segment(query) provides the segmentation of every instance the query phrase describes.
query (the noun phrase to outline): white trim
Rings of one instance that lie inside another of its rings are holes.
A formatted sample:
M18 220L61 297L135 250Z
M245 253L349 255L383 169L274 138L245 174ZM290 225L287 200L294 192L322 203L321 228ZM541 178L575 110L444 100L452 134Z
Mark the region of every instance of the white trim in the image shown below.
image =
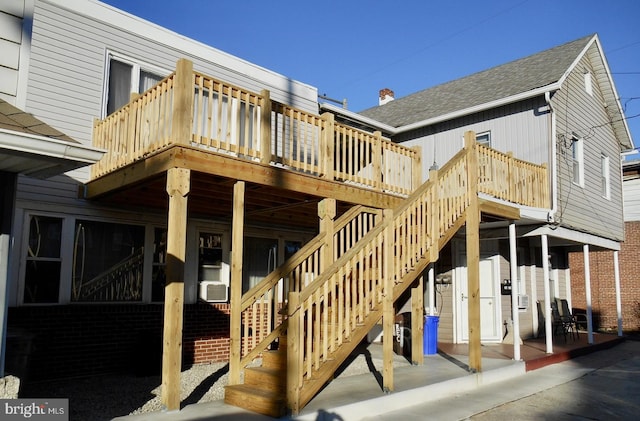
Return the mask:
M31 51L31 44L33 24L33 19L35 7L35 0L24 0L24 9L22 27L22 36L20 48L20 54L16 92L15 106L20 109L24 110L26 107L28 80Z
M553 237L571 241L582 244L587 244L611 250L620 250L621 246L619 242L594 235L572 230L559 226L547 226L538 227L521 235L524 237L533 237L542 235L546 235Z

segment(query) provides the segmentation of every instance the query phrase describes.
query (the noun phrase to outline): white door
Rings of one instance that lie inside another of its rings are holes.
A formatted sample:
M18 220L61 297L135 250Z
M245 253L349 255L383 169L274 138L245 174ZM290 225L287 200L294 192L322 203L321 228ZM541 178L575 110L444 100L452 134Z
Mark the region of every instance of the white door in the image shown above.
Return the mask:
M501 342L502 339L500 318L501 313L500 304L500 293L498 276L499 272L497 255L496 257L486 258L480 260L480 296L481 342ZM468 301L467 274L466 263L462 267L458 268L460 274L457 291L458 303L457 308L459 309L457 320L459 342L468 342ZM466 256L460 256L460 260L466 262Z

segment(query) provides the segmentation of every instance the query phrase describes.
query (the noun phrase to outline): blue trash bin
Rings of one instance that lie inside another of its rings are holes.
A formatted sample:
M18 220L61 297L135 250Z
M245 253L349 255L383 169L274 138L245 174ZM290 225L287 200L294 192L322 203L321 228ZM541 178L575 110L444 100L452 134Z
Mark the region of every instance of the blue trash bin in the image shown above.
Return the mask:
M432 355L437 353L437 336L439 320L439 316L426 316L425 319L424 331L423 350L424 355Z

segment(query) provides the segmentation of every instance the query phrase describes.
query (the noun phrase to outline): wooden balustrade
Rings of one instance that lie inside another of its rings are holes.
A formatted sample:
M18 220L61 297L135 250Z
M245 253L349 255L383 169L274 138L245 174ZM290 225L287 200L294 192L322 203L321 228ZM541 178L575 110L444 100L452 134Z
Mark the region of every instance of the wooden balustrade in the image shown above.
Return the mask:
M397 195L408 195L418 183L412 177L420 163L418 152L382 138L379 133L371 133L334 123L329 115L318 116L271 100L269 92L265 90L258 94L193 71L190 62L181 59L174 73L103 120L94 123L94 146L108 150L102 160L93 166L91 177L95 178L142 159L162 148L173 145L187 145L203 149L213 153L226 154L262 164L281 166L287 169Z

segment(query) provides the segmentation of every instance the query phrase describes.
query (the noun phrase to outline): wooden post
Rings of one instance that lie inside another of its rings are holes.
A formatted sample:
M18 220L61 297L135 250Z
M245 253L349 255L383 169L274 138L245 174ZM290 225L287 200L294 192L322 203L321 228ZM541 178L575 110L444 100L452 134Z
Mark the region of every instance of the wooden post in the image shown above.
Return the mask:
M261 108L261 121L260 128L261 132L260 143L260 161L262 164L269 165L271 160L271 123L272 105L270 97L270 90L262 90L261 95L263 102Z
M393 210L384 210L383 215L384 220L388 224L384 232L383 257L384 279L383 308L383 389L386 394L394 390L393 365L393 334L395 318L393 290L394 284L394 262L395 258L394 253Z
M180 381L182 346L183 309L184 297L184 268L186 241L187 211L187 198L190 188L190 173L188 169L172 168L167 171L167 185L166 189L169 196L166 273L163 345L162 382L162 402L168 410L180 410Z
M245 181L237 181L234 187L232 222L231 276L230 299L230 346L229 369L229 385L235 385L240 383L241 336L241 323L242 279L243 254L244 222Z
M327 198L318 203L318 215L320 219L320 225L319 227L320 233L326 233L323 247L322 245L322 250L320 262L320 270L323 271L333 263L334 255L333 245L334 219L336 215L336 200Z
M586 305L587 327L587 338L588 344L594 344L593 327L591 287L590 266L589 248L589 244L583 244L584 271L585 279L585 289Z
M323 171L322 177L329 180L334 180L334 169L335 165L334 161L335 153L335 117L333 113L326 112L321 115L324 123L323 125L321 142L323 146L321 154L322 163L321 167Z
M507 193L508 200L515 202L522 198L515 198L518 191L515 184L514 167L513 162L514 164L513 152L509 151L507 154L507 184L508 188ZM524 193L523 195L521 191L521 196L529 196ZM527 184L524 188L531 188Z
M620 279L619 256L619 252L615 249L613 252L614 272L614 282L615 286L616 306L617 322L618 332L618 336L623 337L623 323L622 314L621 291Z
M415 146L412 148L415 152L415 157L412 162L412 186L411 191L416 190L422 183L422 173L421 152L422 150L420 146Z
M372 165L374 185L374 190L378 191L382 191L383 187L382 185L383 181L382 170L382 136L380 131L375 131L373 134L375 138L374 144L372 146Z
M174 80L174 93L172 113L171 132L172 141L177 144L189 144L191 139L193 112L194 92L194 82L193 65L191 61L185 59L181 59L177 61L176 74Z
M412 315L411 320L412 324L411 328L412 360L412 365L422 365L424 362L424 309L424 298L423 275L421 274L418 278L418 284L411 290L411 297Z
M300 409L299 382L302 363L301 341L302 339L301 311L299 308L300 305L299 292L290 292L288 298L288 315L287 338L287 374L286 387L287 405L293 415L297 415Z
M474 132L468 131L465 135L465 147L467 151L467 170L469 201L469 206L466 212L466 245L467 261L468 303L469 351L469 367L472 372L482 372L481 349L481 336L479 274L479 257L480 253L479 232L480 216L478 192L478 158Z

